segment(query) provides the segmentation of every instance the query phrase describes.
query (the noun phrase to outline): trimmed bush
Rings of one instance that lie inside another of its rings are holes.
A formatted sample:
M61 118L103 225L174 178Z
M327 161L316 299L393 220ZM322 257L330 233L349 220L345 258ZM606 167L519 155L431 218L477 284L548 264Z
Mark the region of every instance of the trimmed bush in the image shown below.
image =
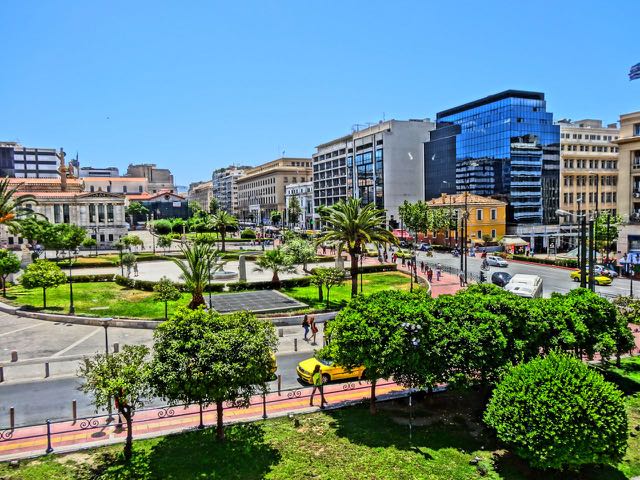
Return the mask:
M358 269L358 273L372 273L392 271L397 271L397 264L380 264L378 265L364 265Z
M496 430L498 438L510 447L517 455L526 460L535 468L546 469L576 469L585 464L599 464L614 463L621 460L627 448L628 425L622 393L611 383L607 382L601 375L578 359L559 353L551 353L548 357L536 359L513 368L496 388L484 414L484 421Z
M102 281L115 281L115 283L126 288L135 289L146 291L154 291L154 287L158 282L154 281L134 279L123 277L119 275L114 276L109 274L109 280L99 280ZM205 287L205 292L223 292L225 285L220 283L214 283ZM186 292L186 286L181 283L173 283L180 292Z
M226 284L230 292L234 292L252 290L260 290L277 289L273 282L269 281L264 281L260 282L238 282ZM311 283L311 277L301 277L303 278L286 279L280 281L280 288L291 288L309 286Z
M254 230L248 229L244 229L241 233L240 238L243 239L255 239L256 237L256 233Z
M518 261L521 261L535 263L550 265L561 266L565 267L578 268L578 264L577 260L569 259L555 259L557 260L535 257L530 257L523 255L512 255L511 259Z
M160 220L156 220L153 225L154 230L154 234L155 233L159 235L165 235L171 233L172 229L172 225L170 221L162 219Z
M113 282L116 276L113 274L100 274L76 275L74 274L72 278L73 283L83 283L106 282Z

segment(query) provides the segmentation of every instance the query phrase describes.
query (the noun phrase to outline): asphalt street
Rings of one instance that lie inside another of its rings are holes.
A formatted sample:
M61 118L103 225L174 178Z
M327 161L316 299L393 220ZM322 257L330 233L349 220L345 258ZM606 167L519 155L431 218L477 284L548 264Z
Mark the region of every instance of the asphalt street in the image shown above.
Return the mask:
M9 409L14 406L16 426L20 426L43 423L48 419L53 421L72 418L72 401L76 400L78 417L94 416L97 412L91 402L91 397L84 394L78 390L81 380L75 377L64 377L8 384L0 386L0 429L8 428ZM298 381L295 369L298 362L311 356L311 352L298 352L278 355L277 360L278 366L277 375L282 375L281 389L296 389L303 385ZM167 404L160 399L151 399L145 403L145 407L155 407ZM277 381L273 381L268 385L272 391L277 391ZM107 413L101 410L101 414Z

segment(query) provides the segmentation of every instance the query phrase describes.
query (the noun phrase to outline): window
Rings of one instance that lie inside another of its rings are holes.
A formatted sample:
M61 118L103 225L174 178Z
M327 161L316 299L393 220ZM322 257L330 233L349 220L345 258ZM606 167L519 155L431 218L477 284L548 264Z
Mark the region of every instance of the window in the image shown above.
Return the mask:
M105 240L105 236L104 234L100 234L100 242L104 242Z
M98 222L102 223L103 222L105 221L105 211L104 204L98 204ZM100 240L103 241L104 241L104 239Z
M109 222L113 222L114 220L114 208L113 204L107 204L107 221Z
M115 239L114 238L113 234L108 234L108 238L109 242L111 242Z
M92 184L90 187L90 192L94 192L95 190L95 188Z
M491 234L492 238L495 239L496 237L496 230L494 229L492 229Z
M497 218L497 209L491 209L491 220L496 220Z
M483 231L479 230L477 232L477 238L480 239L482 238L482 232Z
M125 184L123 187L123 193L127 193L127 187Z
M477 220L481 221L483 216L482 213L483 213L482 209L477 209L476 212L476 216Z
M94 204L90 204L89 207L89 222L91 223L95 223L96 220L95 219L96 209Z
M634 136L640 136L640 123L635 123L633 127Z
M60 223L62 222L62 218L61 205L54 205L54 223Z
M70 223L70 215L69 206L70 205L66 204L62 206L63 214L63 222L67 224Z

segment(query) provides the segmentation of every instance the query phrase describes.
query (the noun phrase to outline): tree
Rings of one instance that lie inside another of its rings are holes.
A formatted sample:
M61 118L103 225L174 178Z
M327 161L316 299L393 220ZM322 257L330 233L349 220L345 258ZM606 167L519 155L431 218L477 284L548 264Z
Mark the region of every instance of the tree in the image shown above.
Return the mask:
M594 228L595 249L602 252L605 255L612 250L614 242L618 239L619 233L619 227L622 222L622 217L619 215L614 215L609 212L604 212L596 217Z
M125 461L130 461L132 454L133 428L133 416L136 410L144 406L144 399L150 397L151 391L149 372L149 364L147 360L149 349L143 345L125 345L120 352L108 354L98 354L91 358L84 358L79 371L79 376L85 379L79 390L92 395L96 410L109 408L112 397L119 414L125 419L127 426L127 435L124 450Z
M136 257L133 253L127 253L121 256L121 264L125 267L127 268L127 277L130 277L131 271L131 270L137 261Z
M22 218L36 215L31 206L37 204L35 197L29 194L18 194L19 184L11 185L8 176L0 180L0 225L4 225L13 230L19 228L19 220Z
M33 245L42 241L43 230L51 224L46 219L42 219L31 216L19 220L15 225L13 233L19 233L22 237L26 239L29 244Z
M295 272L295 267L293 266L291 258L285 253L282 247L277 247L277 248L267 251L262 255L257 258L254 270L261 272L265 270L271 270L273 274L271 282L272 281L275 289L280 289L280 284L279 273L290 273Z
M637 323L640 318L640 300L627 296L619 296L614 299L613 303L617 309L618 314L616 335L614 335L615 339L616 366L621 367L621 354L632 350L635 346L635 339L629 327L629 323Z
M220 210L219 212L212 216L211 220L211 224L214 229L220 234L221 238L221 251L225 253L225 235L229 228L233 228L237 227L238 223L237 219L233 216L224 211Z
M165 249L165 254L167 249L171 247L173 240L173 238L169 235L163 235L158 237L158 242L157 240L158 247Z
M323 303L324 299L324 293L323 288L325 280L325 268L316 268L312 270L312 274L310 280L311 284L318 287L318 301Z
M139 202L134 202L129 203L128 207L126 208L125 213L129 216L130 220L130 225L133 230L134 227L134 222L135 218L144 215L148 214L149 212L148 208L143 205Z
M39 259L27 266L20 280L23 287L28 289L37 288L42 288L43 292L43 308L46 308L46 288L54 288L68 281L67 277L56 264L46 260Z
M294 223L292 224L297 225L300 217L302 213L302 209L298 197L293 196L289 199L288 216L289 224Z
M323 278L325 287L327 291L326 304L327 308L329 308L330 300L330 289L334 286L341 285L345 278L345 273L344 269L337 267L329 267L324 269Z
M213 215L217 213L218 212L220 208L218 199L216 197L212 197L209 203L209 213Z
M192 298L188 306L191 309L195 309L199 306L205 304L203 293L211 272L212 267L218 268L215 263L217 252L212 244L201 242L203 243L185 244L180 246L180 249L185 258L184 260L172 257L171 259L180 269L182 273L181 277L184 279L187 290L191 293Z
M143 241L139 236L132 234L128 234L122 237L118 240L130 251L132 250L132 247L143 247L144 245Z
M586 464L597 464L614 463L621 460L627 447L627 418L622 394L612 383L606 382L602 376L579 360L553 351L548 357L536 359L513 368L495 389L484 415L485 422L496 430L498 438L511 447L516 454L527 461L534 467L544 469L575 469Z
M172 225L170 221L165 219L157 220L153 223L153 229L155 234L162 235L166 235L172 233Z
M50 224L48 225L43 225L43 229L41 235L43 238L42 243L46 248L58 251L75 251L83 242L87 237L86 230L74 224Z
M410 299L418 299L423 303L424 298L406 292L396 291L386 291L356 297L330 322L326 326L326 334L331 341L318 354L320 358L327 358L348 369L364 366L366 378L371 381L370 410L372 414L376 414L375 393L377 378L388 378L403 369L406 352L408 330L402 324L415 319L415 310L410 307L416 304Z
M95 238L89 237L88 237L83 240L82 245L84 248L91 249L97 246L97 242Z
M316 249L313 243L298 237L287 241L283 248L285 254L289 256L293 264L302 264L304 272L307 272L307 264L314 261L316 258Z
M272 211L270 215L270 219L272 224L275 225L279 224L282 220L282 213L276 210L274 211Z
M154 299L158 301L164 302L165 310L165 320L168 319L168 301L175 301L179 300L181 296L180 292L173 282L165 276L164 276L154 285L153 289L155 293Z
M272 354L278 346L274 325L269 321L260 320L248 312L239 312L224 316L201 308L191 311L181 307L171 319L159 325L154 332L154 356L151 368L156 394L172 403L196 403L202 406L215 403L217 412L217 439L224 440L223 417L223 401L232 402L236 405L248 406L251 397L271 378Z
M416 244L418 240L418 234L426 232L429 228L430 210L428 204L422 201L411 203L405 200L399 208L399 214L403 222L405 228L414 233L415 240Z
M187 226L186 222L181 218L176 218L171 221L171 232L181 234L186 230Z
M358 255L362 254L367 243L388 243L397 244L397 240L392 233L384 228L385 218L385 212L376 208L373 203L362 207L359 199L342 200L330 207L323 207L319 208L320 219L327 227L327 231L322 233L317 240L318 245L326 241L338 243L339 250L346 249L350 256L350 269L352 285L351 292L352 297L357 296Z
M14 253L9 251L5 249L0 249L0 275L2 279L3 296L6 297L6 285L7 277L11 274L19 272L21 267L21 261Z

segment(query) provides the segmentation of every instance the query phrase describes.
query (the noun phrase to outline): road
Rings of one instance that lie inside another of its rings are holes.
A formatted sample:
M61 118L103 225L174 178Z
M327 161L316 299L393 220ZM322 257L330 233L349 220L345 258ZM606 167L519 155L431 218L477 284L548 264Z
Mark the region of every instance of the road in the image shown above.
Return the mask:
M14 406L16 426L20 426L44 423L47 418L53 421L72 418L72 400L77 400L77 417L95 416L95 408L91 403L91 398L78 390L81 381L75 377L62 377L9 384L0 386L0 429L6 428L9 415L9 408ZM297 363L312 355L308 352L299 352L282 354L277 356L278 369L276 373L282 375L282 389L294 389L300 387L295 370ZM161 406L167 403L159 399L153 399L145 403L145 407ZM277 382L273 381L269 385L271 390L277 390Z
M496 271L506 271L511 274L532 274L540 276L543 280L544 296L549 297L552 292L565 293L579 287L579 283L572 281L569 277L571 270L543 265L517 262L509 262L509 266L505 268L491 267L486 279L490 282L491 274ZM418 252L418 262L424 261L432 265L440 263L444 266L452 267L456 269L460 269L460 258L448 254L437 252L431 257L427 257L425 252ZM620 295L629 295L630 281L625 278L616 278L610 286L596 286L596 292L608 297L614 297ZM479 274L482 260L478 257L467 257L468 271L477 278ZM640 291L640 283L634 282L634 296L638 298Z

